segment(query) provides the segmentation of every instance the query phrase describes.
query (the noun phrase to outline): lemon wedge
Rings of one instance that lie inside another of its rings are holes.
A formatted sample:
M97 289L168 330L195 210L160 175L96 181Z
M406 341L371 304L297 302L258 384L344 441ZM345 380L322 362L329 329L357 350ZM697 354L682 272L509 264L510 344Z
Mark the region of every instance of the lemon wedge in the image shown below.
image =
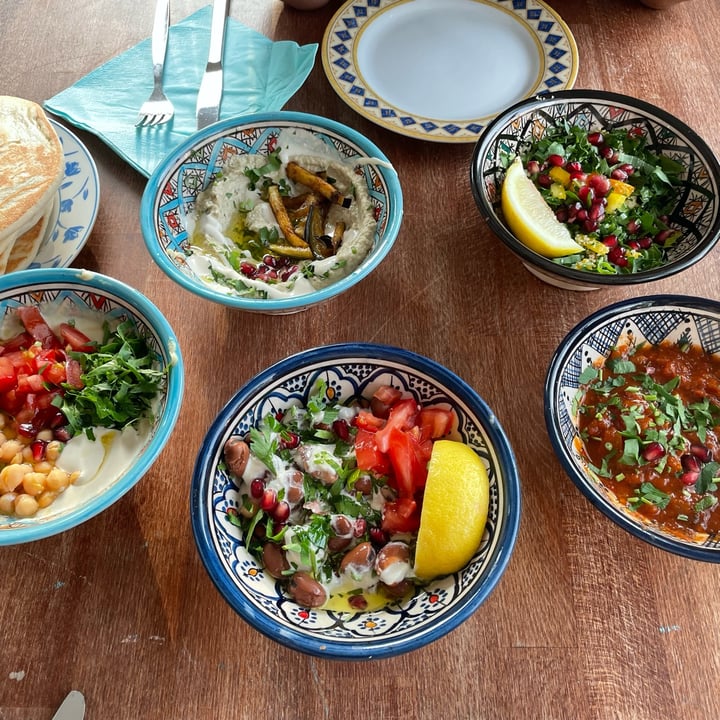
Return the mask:
M416 547L414 570L418 578L427 579L456 572L466 565L480 545L487 519L489 500L489 482L485 467L479 456L468 446L463 443L450 440L439 440L434 443L429 464Z
M582 252L584 248L574 241L567 227L557 220L553 212L531 180L526 174L520 158L516 157L508 169L501 190L501 206L508 225L511 230L523 244L545 257L554 258Z

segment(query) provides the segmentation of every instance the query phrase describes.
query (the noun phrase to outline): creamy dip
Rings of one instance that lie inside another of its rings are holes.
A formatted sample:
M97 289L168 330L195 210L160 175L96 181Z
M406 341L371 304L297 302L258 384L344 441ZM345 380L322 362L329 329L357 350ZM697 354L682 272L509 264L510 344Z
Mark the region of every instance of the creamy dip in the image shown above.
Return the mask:
M310 132L296 129L282 131L278 137L277 150L281 166L275 170L263 172L264 177L289 190L289 196L296 196L308 189L289 179L285 170L287 163L293 161L311 172L326 172L343 195L351 198L350 207L331 204L325 220L324 233L331 237L338 223L344 223L345 228L342 241L334 254L326 258L316 259L290 260L274 273L262 273L254 278L239 268L240 263L261 264L262 258L248 248L245 236L256 236L273 229L279 239L274 242L284 244L283 233L270 205L252 185L245 171L265 167L269 158L264 155L235 155L227 161L220 176L198 196L194 215L189 222L188 233L191 239L185 261L194 273L216 291L227 294L274 299L307 294L345 277L359 266L372 247L377 225L364 177L355 172L356 162L348 161Z

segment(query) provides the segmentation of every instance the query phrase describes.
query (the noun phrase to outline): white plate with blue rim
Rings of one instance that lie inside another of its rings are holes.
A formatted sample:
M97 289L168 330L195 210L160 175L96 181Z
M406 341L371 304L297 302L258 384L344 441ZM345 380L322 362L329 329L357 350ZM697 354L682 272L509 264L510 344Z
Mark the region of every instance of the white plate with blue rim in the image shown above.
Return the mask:
M99 200L99 183L97 170L94 160L84 145L74 134L58 123L50 119L63 147L64 163L64 177L58 192L44 238L36 255L29 268L47 268L66 267L70 265L83 248L92 230L98 212Z
M348 105L368 119L394 132L425 140L449 143L476 142L485 125L503 109L527 97L573 87L578 71L577 47L572 33L560 16L541 0L347 0L336 13L326 29L322 45L322 65L333 88Z

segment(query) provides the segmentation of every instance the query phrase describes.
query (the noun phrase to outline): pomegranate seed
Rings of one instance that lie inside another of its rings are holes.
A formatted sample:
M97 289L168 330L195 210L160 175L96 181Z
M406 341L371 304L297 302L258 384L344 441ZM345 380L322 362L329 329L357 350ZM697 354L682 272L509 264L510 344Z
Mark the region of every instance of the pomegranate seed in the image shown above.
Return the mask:
M640 248L644 249L648 249L653 244L653 240L650 236L646 236L644 237L639 239L638 242Z
M621 170L625 172L627 176L631 176L635 171L635 169L633 165L629 163L624 163L618 166Z
M543 173L539 175L537 179L538 183L541 187L548 188L553 184L552 178L548 175Z
M37 462L44 460L45 456L45 451L48 444L44 441L40 440L36 440L31 443L31 448L33 460Z
M349 428L348 424L345 420L339 419L332 422L332 430L341 440L345 441L349 440Z
M647 462L652 462L661 458L665 455L665 448L658 442L651 442L643 449L642 456Z
M695 484L700 474L699 472L687 471L681 475L681 481L686 485L691 485Z
M382 546L388 543L388 539L386 533L380 528L376 527L372 527L369 531L369 538L374 544Z
M695 456L687 453L682 455L680 459L682 467L685 471L690 472L699 473L701 469L702 465L701 461Z
M588 216L590 220L597 221L602 220L605 214L605 210L604 206L600 203L595 202L591 207L588 212Z
M290 515L290 508L289 504L285 501L279 501L275 507L272 511L272 515L274 520L279 523L283 523L287 521Z
M583 171L582 164L578 161L571 161L566 164L565 169L572 174L575 173L582 173Z
M253 498L258 500L262 498L265 490L265 485L264 481L260 478L256 478L251 481L250 487L250 493Z
M535 160L531 160L527 162L526 171L532 175L538 174L540 171L540 164Z
M561 167L564 165L564 159L561 155L557 154L550 154L547 159L548 164L552 166Z
M589 143L594 146L598 146L604 144L604 135L600 132L593 132L589 133L587 138Z
M634 250L639 250L641 246L639 241L634 239L630 240L629 240L627 244L629 248L633 249Z
M286 436L281 437L279 445L283 449L293 449L297 448L300 442L299 434L292 432L287 431Z
M68 442L71 437L70 432L66 426L54 428L53 433L53 437L60 442Z
M275 256L268 254L264 255L262 260L264 264L268 266L273 268L277 267L278 260Z
M582 208L577 211L576 218L578 221L583 222L588 219L588 214L586 209Z
M263 493L262 497L260 501L260 506L262 510L272 513L277 505L277 494L275 490L271 488L266 488Z
M669 229L667 229L659 232L655 235L654 240L657 244L664 245L668 238L672 235L673 231Z
M592 219L588 218L583 223L583 229L586 233L590 233L595 232L598 228L598 224L597 220Z
M250 263L245 262L240 264L240 272L247 277L254 278L257 273L256 267Z
M591 205L594 198L594 191L589 185L585 185L579 189L577 194L579 199L584 205L588 207Z
M611 178L620 181L624 181L628 179L628 174L623 170L619 166L611 171Z
M635 234L640 231L641 225L638 220L633 219L628 222L626 230L631 234Z
M602 174L594 173L588 177L588 183L593 190L595 195L604 197L606 195L610 192L611 186L608 178Z
M568 220L568 211L566 207L560 207L556 209L555 214L557 220L562 223L566 223Z
M607 247L612 248L616 247L618 244L618 238L614 235L607 235L602 241Z
M612 147L608 146L602 146L600 149L600 155L610 163L611 165L617 163L617 153Z
M587 175L583 172L572 172L570 176L571 180L578 185L584 185L587 181Z
M625 251L622 247L618 245L618 246L611 248L608 254L608 260L618 266L623 267L627 266L628 261L625 255Z
M709 463L712 459L712 453L710 449L705 446L698 444L693 444L690 448L690 453L695 457L702 463Z

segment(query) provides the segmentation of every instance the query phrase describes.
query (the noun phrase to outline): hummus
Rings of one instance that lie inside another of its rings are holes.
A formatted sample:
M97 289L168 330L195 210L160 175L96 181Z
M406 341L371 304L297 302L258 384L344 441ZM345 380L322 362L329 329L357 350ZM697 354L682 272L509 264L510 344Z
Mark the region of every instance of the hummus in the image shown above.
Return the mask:
M364 177L355 171L356 163L342 158L338 153L307 131L281 131L278 138L277 149L272 155L237 155L228 159L221 173L197 198L192 227L188 227L190 241L185 260L196 275L218 292L243 296L274 299L311 293L346 276L358 267L372 248L377 225ZM347 201L343 204L327 203L323 210L325 244L337 229L344 227L340 240L327 257L300 258L276 252L273 248L289 246L267 196L267 184L277 185L286 201L307 194L310 188L289 178L286 170L290 161L314 173L323 174Z

